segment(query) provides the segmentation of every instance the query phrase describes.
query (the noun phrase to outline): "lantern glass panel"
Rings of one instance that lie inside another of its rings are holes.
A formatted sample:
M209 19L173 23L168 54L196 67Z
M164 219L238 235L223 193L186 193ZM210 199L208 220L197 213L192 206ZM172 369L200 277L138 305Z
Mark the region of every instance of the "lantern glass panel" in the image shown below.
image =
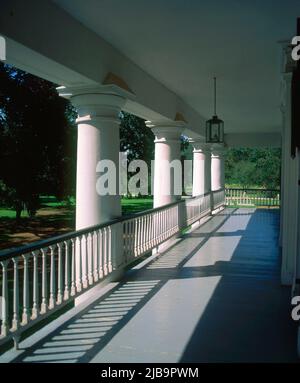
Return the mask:
M210 143L222 143L224 139L224 122L221 120L216 117L218 116L214 116L212 119L207 121L206 126L206 141Z

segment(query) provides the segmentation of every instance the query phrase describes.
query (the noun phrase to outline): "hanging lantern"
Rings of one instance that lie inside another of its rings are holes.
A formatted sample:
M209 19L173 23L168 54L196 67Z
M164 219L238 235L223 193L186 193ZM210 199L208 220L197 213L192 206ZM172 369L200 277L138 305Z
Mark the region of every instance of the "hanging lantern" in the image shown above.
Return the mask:
M206 122L206 142L209 143L223 143L224 141L224 121L218 118L217 114L216 113L216 77L214 77L214 114L212 118Z

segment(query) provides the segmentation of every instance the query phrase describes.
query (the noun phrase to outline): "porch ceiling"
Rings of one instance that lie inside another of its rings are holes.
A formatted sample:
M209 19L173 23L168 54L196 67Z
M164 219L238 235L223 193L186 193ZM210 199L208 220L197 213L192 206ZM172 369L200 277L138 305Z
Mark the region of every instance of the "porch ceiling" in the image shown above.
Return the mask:
M179 96L203 116L210 117L212 113L212 78L215 74L219 79L218 112L226 123L226 132L272 132L280 130L280 114L279 110L280 98L280 53L279 40L288 39L294 34L296 18L299 8L299 0L267 0L263 1L253 0L238 1L234 0L204 0L198 1L176 0L126 0L53 0L80 22L110 43L144 70Z

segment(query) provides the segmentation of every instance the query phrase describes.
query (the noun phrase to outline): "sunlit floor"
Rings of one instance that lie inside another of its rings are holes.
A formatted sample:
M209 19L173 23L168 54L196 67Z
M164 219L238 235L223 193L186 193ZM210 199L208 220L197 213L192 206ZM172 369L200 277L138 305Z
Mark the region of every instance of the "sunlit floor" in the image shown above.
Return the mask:
M117 285L100 299L33 346L10 359L15 362L198 362L280 362L297 361L296 348L296 327L290 317L290 288L280 287L280 260L277 242L279 217L278 210L227 209L209 220L206 224L186 236L164 255L140 269L131 271L126 275L126 279Z

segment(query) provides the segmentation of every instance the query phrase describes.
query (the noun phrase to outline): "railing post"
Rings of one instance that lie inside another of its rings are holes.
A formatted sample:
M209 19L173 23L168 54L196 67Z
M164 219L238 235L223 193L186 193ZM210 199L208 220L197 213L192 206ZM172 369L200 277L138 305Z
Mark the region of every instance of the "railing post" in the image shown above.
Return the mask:
M42 295L41 312L42 314L46 313L48 309L47 300L48 300L47 297L48 292L47 287L47 266L46 249L42 248L44 249L41 249L42 255Z
M14 271L14 279L13 298L13 315L12 326L12 330L15 331L19 328L19 278L19 269L18 265L19 259L20 258L16 257L14 259L13 257Z
M26 325L28 322L30 317L29 312L29 279L28 260L29 256L30 255L27 254L23 255L24 263L24 267L23 286L23 308L22 321L22 325Z
M31 318L34 319L36 319L38 317L39 313L39 307L38 309L39 301L38 303L39 295L39 288L38 269L38 254L35 250L33 253L32 251L33 261L33 299L32 314Z
M210 191L210 211L211 215L214 209L214 195L213 191Z
M63 299L63 274L62 255L62 248L63 244L61 243L60 243L56 246L58 246L58 275L57 302L58 305L62 303Z
M8 316L8 285L7 270L8 260L7 262L6 260L1 262L2 270L2 316L1 335L6 337L9 331Z
M116 270L124 266L125 262L124 240L123 235L123 223L121 222L122 223L117 223L111 226L110 233L111 259L112 257L112 270Z
M49 309L55 308L54 307L56 303L55 295L56 289L56 282L55 263L55 257L54 248L52 245L50 248L50 292L49 305Z
M99 279L99 272L98 274L99 267L98 263L99 257L99 253L98 255L99 250L98 241L98 236L97 231L94 231L92 234L92 239L93 237L92 243L92 247L93 267L93 274L94 282L97 282Z
M76 250L76 239L72 239L71 242L71 296L77 295L76 294L76 258L75 254Z
M64 300L68 300L70 296L70 268L69 249L69 241L65 241L64 243L65 253L65 285L63 298Z
M186 200L183 200L179 202L177 206L178 206L178 230L179 234L186 226L187 228L187 207Z

